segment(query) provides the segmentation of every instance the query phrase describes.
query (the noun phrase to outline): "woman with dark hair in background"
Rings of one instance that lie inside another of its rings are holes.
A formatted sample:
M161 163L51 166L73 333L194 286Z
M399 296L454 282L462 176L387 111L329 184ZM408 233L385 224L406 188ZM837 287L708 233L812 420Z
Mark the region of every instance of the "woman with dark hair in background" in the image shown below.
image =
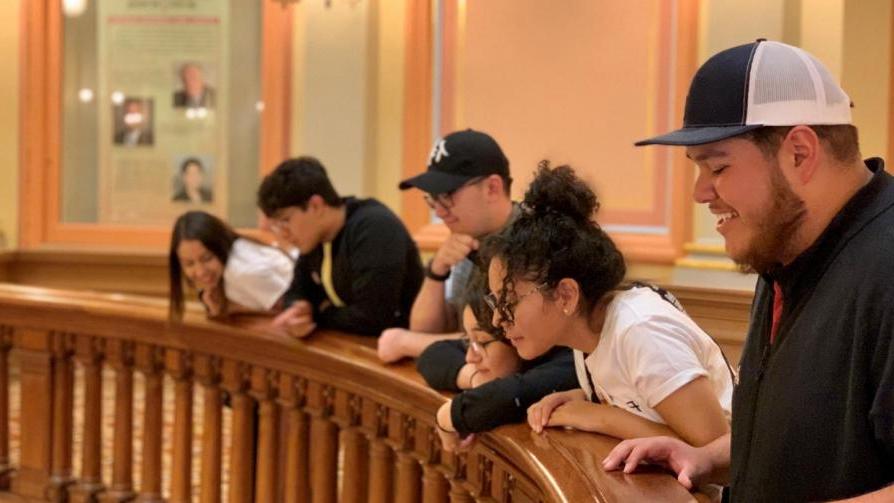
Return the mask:
M207 203L211 202L213 198L212 193L205 185L205 170L199 158L191 157L184 160L181 164L179 171L179 188L172 198L172 201L178 202Z
M592 220L598 207L596 195L567 165L552 169L543 161L522 203L522 214L502 233L491 238L485 245L484 255L489 260L488 281L490 292L486 298L495 311L493 320L524 358L534 358L558 346L572 347L580 388L548 395L528 410L528 423L538 433L546 426L563 426L625 438L659 435L674 435L693 445L704 445L728 432L734 376L718 345L687 316L677 301L668 292L646 285L620 286L626 272L624 259L609 236Z
M440 436L445 449L451 451L458 445L465 448L474 440L474 433L490 430L504 424L521 422L525 420L527 408L547 394L577 387L571 351L566 348L557 347L532 361L524 361L504 337L501 329L491 324L492 312L485 302L486 277L482 274L474 274L467 287L462 323L464 334L461 339L447 340L431 343L417 359L417 368L430 386L436 389L461 392L439 408L436 419Z
M217 317L243 311L260 312L276 310L283 295L292 281L294 262L284 251L240 235L220 219L208 213L200 211L190 211L180 216L174 224L169 254L170 298L170 318L181 320L184 307L183 280L199 291L199 299L205 306L209 317Z

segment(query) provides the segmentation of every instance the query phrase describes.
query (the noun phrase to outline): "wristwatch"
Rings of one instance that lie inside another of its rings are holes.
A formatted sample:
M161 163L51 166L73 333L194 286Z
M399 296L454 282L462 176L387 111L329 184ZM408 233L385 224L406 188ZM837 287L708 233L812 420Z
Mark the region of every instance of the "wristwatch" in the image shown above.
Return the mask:
M450 274L450 269L448 269L447 273L442 275L436 274L431 268L433 260L434 259L430 259L427 264L425 268L425 276L432 280L441 282L445 281L449 278Z

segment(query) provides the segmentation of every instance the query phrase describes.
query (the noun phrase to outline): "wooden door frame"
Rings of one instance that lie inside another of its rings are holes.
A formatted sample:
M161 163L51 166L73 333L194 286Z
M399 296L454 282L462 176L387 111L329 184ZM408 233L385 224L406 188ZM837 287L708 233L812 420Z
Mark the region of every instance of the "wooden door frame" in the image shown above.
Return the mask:
M22 3L20 60L22 68L20 86L20 247L29 249L65 246L73 246L165 249L171 231L168 227L88 223L62 223L60 209L61 169L61 117L63 21L60 2L56 0L29 0ZM291 48L292 6L270 0L261 0L263 5L262 50L261 76L263 109L260 128L259 174L264 174L288 155L291 72Z

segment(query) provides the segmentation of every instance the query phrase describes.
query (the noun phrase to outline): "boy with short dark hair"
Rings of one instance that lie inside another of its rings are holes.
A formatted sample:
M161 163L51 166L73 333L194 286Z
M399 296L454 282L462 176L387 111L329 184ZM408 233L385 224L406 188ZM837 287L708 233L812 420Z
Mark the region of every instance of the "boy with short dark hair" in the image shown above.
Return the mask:
M423 279L423 272L417 247L403 224L393 212L376 200L339 196L332 185L322 164L312 156L286 160L264 179L258 191L258 205L271 222L271 227L277 237L297 247L300 252L292 285L284 296L286 310L274 320L274 325L284 327L295 337L305 337L318 327L376 336L387 326L407 326L411 307Z

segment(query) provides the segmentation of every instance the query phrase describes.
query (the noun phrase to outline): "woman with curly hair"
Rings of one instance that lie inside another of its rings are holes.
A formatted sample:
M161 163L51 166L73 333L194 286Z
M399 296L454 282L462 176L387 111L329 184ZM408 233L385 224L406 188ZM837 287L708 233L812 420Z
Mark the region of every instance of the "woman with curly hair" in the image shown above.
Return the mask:
M491 324L492 312L484 300L487 278L481 273L473 275L466 289L462 323L464 333L461 339L437 341L428 346L417 360L417 368L430 386L436 389L460 392L438 410L436 420L444 449L450 451L470 445L476 433L490 430L504 424L524 422L527 408L548 394L577 387L572 354L567 348L557 347L531 361L522 360L515 349L503 335L501 329Z
M644 284L620 285L626 273L625 261L614 243L593 219L599 206L596 195L567 165L552 169L543 161L525 197L522 214L502 234L492 237L485 245L485 256L489 260L487 300L494 310L493 324L501 328L523 359L535 358L560 345L573 348L579 388L546 396L528 409L528 423L537 433L547 426L562 426L601 433L624 439L644 436L674 435L693 445L703 445L728 432L734 376L718 345L687 316L671 294Z

